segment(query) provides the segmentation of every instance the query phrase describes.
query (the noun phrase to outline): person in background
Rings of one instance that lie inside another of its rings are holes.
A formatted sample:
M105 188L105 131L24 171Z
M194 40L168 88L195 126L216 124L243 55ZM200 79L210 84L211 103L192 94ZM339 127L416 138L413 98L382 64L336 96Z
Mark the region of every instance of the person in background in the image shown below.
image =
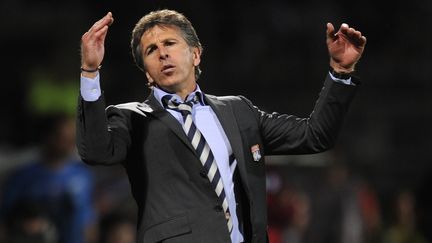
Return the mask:
M397 196L394 201L394 213L395 219L390 226L384 233L384 238L383 243L427 243L427 241L423 235L419 231L417 227L416 205L416 201L413 192L409 190L406 190L399 192Z
M100 226L100 231L101 233L99 243L136 243L135 234L136 236L135 220L131 217L121 212L114 212L102 218Z
M63 114L54 114L42 120L41 133L43 137L41 147L40 156L12 173L4 184L1 206L1 214L3 223L6 227L6 233L11 239L21 232L36 232L32 235L49 235L50 242L69 243L87 243L94 242L96 238L96 214L92 204L93 188L93 177L91 171L75 156L75 125L74 118ZM14 223L19 219L18 223Z
M34 243L58 243L58 238L57 231L53 223L47 214L44 208L39 204L29 201L24 201L14 205L8 212L8 216L5 220L5 222L8 234L6 239L2 239L0 242L15 243L25 243L29 242Z

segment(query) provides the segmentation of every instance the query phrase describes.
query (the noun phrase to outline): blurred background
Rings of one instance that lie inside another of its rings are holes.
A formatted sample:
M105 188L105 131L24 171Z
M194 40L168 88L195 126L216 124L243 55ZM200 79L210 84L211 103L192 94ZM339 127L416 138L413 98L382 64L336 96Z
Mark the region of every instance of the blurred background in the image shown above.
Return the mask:
M327 242L345 243L368 242L432 242L432 162L431 153L432 122L431 99L432 37L432 1L301 1L297 0L235 1L110 1L1 0L0 5L0 22L2 65L2 90L0 100L4 106L0 123L0 215L1 221L0 242L74 242L134 243L135 212L136 207L131 197L127 179L122 167L89 167L80 162L74 146L74 117L79 86L80 64L79 48L81 35L96 21L111 10L115 20L108 33L105 58L101 72L102 86L108 104L145 100L149 92L144 74L135 67L129 48L131 31L138 20L151 10L169 8L182 12L191 20L204 47L199 84L204 92L216 95L244 95L264 111L275 111L307 117L312 109L328 69L328 58L325 40L326 22L336 24L347 23L361 31L368 39L365 52L356 70L363 81L347 116L336 146L333 150L322 154L302 156L273 156L268 158L268 204L270 241L274 243Z

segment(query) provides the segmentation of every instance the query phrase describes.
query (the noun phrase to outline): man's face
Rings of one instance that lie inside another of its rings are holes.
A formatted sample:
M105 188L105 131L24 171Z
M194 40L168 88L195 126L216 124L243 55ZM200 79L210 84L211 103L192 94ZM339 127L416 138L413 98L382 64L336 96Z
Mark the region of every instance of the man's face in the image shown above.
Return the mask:
M145 32L141 38L141 43L143 52L142 54L147 77L150 82L154 82L160 87L172 92L177 92L186 89L195 89L195 68L200 62L200 50L195 47L190 47L186 42L181 34L181 32L177 27L165 26L155 26Z

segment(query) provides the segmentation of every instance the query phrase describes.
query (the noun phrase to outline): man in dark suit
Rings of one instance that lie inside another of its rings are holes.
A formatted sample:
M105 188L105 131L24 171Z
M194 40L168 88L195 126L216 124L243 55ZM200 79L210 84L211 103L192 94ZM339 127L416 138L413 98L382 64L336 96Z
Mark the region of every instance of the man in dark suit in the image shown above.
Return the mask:
M146 14L133 29L131 45L136 64L146 73L152 92L143 103L135 102L106 107L99 85L99 68L104 56L104 39L113 20L111 12L94 24L82 37L81 94L79 100L77 124L79 153L86 163L111 165L121 163L127 171L133 194L138 206L138 242L267 242L267 224L264 155L317 153L328 149L332 146L359 81L351 74L364 49L366 38L344 23L336 33L332 24L327 24L327 43L331 59L330 64L331 68L314 109L309 118L300 119L294 116L263 112L242 96L217 97L203 93L196 82L200 73L199 66L202 47L192 25L183 15L171 10L161 10Z

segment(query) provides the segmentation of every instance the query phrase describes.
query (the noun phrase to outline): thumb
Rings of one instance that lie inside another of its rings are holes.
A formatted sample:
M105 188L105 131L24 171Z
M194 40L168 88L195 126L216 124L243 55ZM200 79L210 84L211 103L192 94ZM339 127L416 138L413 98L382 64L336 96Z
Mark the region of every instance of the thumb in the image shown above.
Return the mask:
M335 33L335 29L332 23L328 22L326 27L327 27L326 31L327 37L327 39L333 40L336 39Z

